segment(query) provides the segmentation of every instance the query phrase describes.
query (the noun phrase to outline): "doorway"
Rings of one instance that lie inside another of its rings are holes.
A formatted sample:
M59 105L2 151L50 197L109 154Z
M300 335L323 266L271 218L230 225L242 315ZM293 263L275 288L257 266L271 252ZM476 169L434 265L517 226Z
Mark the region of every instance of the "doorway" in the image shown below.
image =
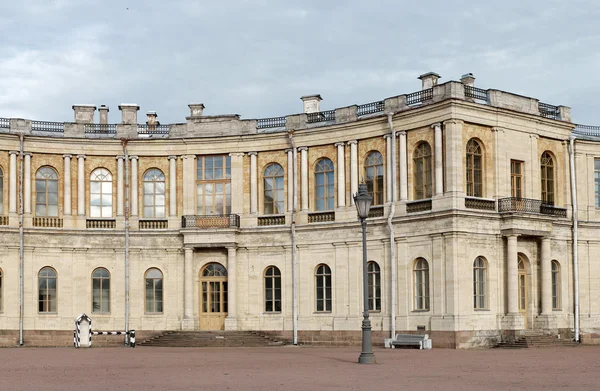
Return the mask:
M225 318L227 317L227 272L224 266L218 263L208 263L201 271L200 283L201 287L200 293L201 297L200 320L200 330L223 330Z
M521 255L519 255L518 262L518 297L519 313L523 316L524 320L524 327L525 329L529 328L528 321L528 298L527 275L526 262Z

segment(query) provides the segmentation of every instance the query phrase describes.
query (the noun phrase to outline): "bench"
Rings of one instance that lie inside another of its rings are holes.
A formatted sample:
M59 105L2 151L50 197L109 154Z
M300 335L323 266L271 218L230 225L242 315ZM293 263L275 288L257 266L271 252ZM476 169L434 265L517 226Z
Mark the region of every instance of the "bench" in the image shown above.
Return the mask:
M432 344L431 340L427 334L423 335L411 334L396 334L395 339L390 339L386 342L386 347L397 348L395 347L401 348L403 347L423 349L432 349Z

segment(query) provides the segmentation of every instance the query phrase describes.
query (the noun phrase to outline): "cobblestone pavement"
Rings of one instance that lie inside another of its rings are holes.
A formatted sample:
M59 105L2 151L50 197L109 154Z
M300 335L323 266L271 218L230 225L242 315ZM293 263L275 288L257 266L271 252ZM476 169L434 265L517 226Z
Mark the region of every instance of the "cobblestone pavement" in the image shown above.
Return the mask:
M426 390L535 390L539 389L600 390L600 347L591 347L503 350L456 350L436 349L429 351L375 349L377 365L360 365L356 363L360 347L328 348L296 347L287 346L262 348L154 348L150 347L124 348L17 348L0 350L0 390L180 390Z

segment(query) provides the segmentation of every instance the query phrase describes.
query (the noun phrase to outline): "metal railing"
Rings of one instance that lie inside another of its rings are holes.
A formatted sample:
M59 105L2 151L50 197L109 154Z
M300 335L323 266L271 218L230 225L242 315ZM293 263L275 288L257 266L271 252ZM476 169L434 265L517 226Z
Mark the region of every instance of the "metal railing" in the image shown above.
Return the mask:
M356 115L359 116L382 112L384 111L384 105L385 107L384 101L376 101L378 102L373 102L361 105L358 105Z
M62 228L63 226L63 220L62 218L54 217L33 217L33 221L32 222L34 227L51 228Z
M498 212L511 212L532 213L550 215L558 217L567 217L567 212L566 208L560 208L541 200L532 199L515 197L506 197L498 200Z
M112 219L87 219L86 222L86 228L91 229L112 229L116 228L116 220Z
M384 215L384 207L381 205L377 206L372 206L369 211L368 218L372 218L383 217Z
M231 214L227 215L186 215L182 216L181 228L239 228L240 224L240 217L236 214Z
M574 128L573 133L579 134L582 135L600 137L600 126L580 125L576 125L575 130Z
M335 221L335 212L333 211L326 211L322 212L313 212L308 214L308 223L332 222Z
M407 213L414 213L428 211L432 210L432 200L430 199L423 199L425 200L420 200L408 202L406 204Z
M483 101L488 102L488 91L483 89L477 88L473 86L469 86L465 85L464 88L465 97Z
M407 105L412 105L421 103L425 101L433 99L433 88L428 88L430 89L427 89L412 93L406 95L406 99Z
M116 134L116 124L85 124L84 131L88 134Z
M10 129L10 119L8 118L0 118L0 128Z
M270 226L285 225L285 215L268 215L264 216L259 216L257 220L258 227L259 226Z
M168 134L169 132L169 125L154 125L142 124L138 124L137 126L137 130L138 134Z
M553 119L558 120L560 119L560 112L558 107L556 106L550 105L545 103L539 102L538 105L539 111L541 116L545 118Z
M0 226L7 226L9 223L9 217L7 216L0 216Z
M62 122L56 122L38 121L34 121L36 120L32 121L32 131L58 132L64 132L64 123Z
M257 119L257 129L274 128L281 127L285 127L286 125L286 118L284 115L283 117L279 117L265 118Z
M307 116L307 123L316 123L330 121L335 121L335 110L328 110L330 111L325 111L312 113L308 113Z
M139 220L139 229L142 230L166 229L168 228L168 220L166 219L142 219L144 220Z
M465 197L465 208L482 210L495 211L496 209L496 200L485 199L474 197Z

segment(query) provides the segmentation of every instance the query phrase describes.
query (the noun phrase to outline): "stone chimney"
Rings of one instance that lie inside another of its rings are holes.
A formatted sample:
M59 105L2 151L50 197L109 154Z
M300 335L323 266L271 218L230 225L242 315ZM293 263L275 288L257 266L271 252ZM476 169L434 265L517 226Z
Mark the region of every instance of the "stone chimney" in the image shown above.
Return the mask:
M320 101L322 101L322 97L318 94L313 94L315 95L302 96L301 99L303 102L304 109L304 113L308 114L309 113L313 113L320 112Z
M200 117L203 115L203 111L205 107L206 106L202 103L191 103L187 106L190 108L190 117Z
M99 112L99 124L108 124L108 117L109 107L105 105L101 105L98 110Z
M91 105L81 105L73 105L72 108L74 111L74 122L84 124L94 124L94 114L97 106Z
M158 125L157 115L156 111L151 111L147 112L147 122L145 122L149 125Z
M137 111L139 110L139 106L136 104L122 104L118 106L119 110L121 110L122 114L122 124L137 124Z
M462 75L460 80L462 83L463 84L467 86L474 87L474 82L475 78L472 73L469 73Z
M437 82L440 77L442 77L438 74L433 72L428 72L418 77L418 79L422 80L422 90L428 89L433 87L437 85Z

